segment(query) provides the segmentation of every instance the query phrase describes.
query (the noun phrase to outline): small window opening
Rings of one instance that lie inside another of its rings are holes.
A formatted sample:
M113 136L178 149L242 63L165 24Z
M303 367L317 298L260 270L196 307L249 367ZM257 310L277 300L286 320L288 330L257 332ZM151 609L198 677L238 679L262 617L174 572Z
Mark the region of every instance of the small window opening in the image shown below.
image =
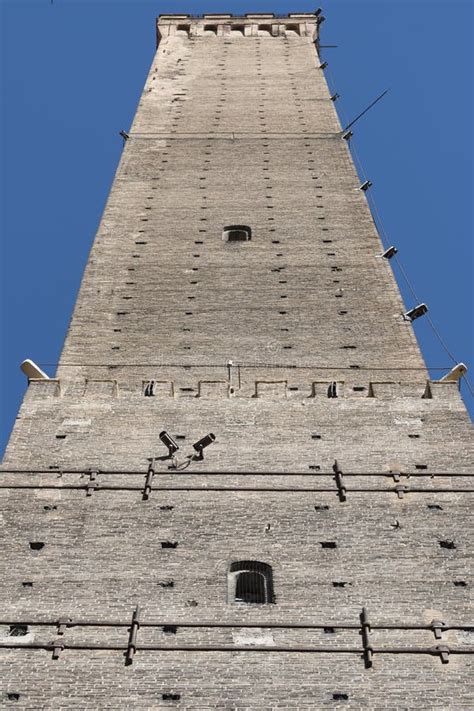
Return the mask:
M344 588L347 584L346 582L342 581L334 581L333 583L332 581L332 586L338 588Z
M174 549L178 547L178 542L166 541L162 541L161 544L162 549Z
M228 596L229 602L252 604L261 604L274 603L273 579L273 575L271 566L265 563L257 561L240 561L231 563L228 575Z
M174 506L172 505L163 505L158 508L163 511L170 511L174 509Z
M441 505L437 504L428 504L427 507L428 509L433 510L443 510L443 508Z
M440 547L452 550L452 549L456 549L456 544L451 540L440 540L439 543Z
M154 388L155 390L155 381L152 380L145 383L144 392L144 396L149 397L151 397L155 395Z
M30 542L29 545L31 550L39 551L40 550L44 548L44 542Z
M332 541L321 541L320 544L322 548L327 549L334 549L337 547L337 543Z
M27 587L33 587L33 582L29 581L23 581L22 584L22 586L26 588Z
M315 505L314 508L317 511L329 510L329 505Z
M324 627L323 630L324 633L329 634L335 634L336 631L334 627Z
M162 696L162 700L167 701L176 701L180 700L181 696L180 694L174 693L163 693Z
M159 586L163 588L174 588L174 581L170 580L166 580L168 581L163 581L159 582Z
M310 465L307 467L311 470L314 470L319 471L320 469L320 465Z
M354 386L353 389L353 391L357 392L361 392L366 390L366 387L364 386Z
M11 701L18 701L20 698L20 694L18 693L12 692L8 692L7 695L7 699Z
M177 626L173 625L164 625L162 629L165 634L176 634L177 632Z
M332 382L328 387L327 393L327 397L330 398L336 398L338 397L337 388L337 384L336 382Z
M9 636L15 637L24 636L28 634L28 626L23 624L19 624L18 623L10 625L9 630Z
M62 435L57 435L55 436L57 440L58 439L62 440L66 439L66 436L68 436L64 434Z
M212 33L217 35L217 25L205 25L204 28L204 32L207 32Z
M251 228L247 226L243 225L232 225L224 227L222 237L223 241L227 242L250 241L251 239Z
M332 696L333 700L348 700L349 698L348 694L339 692L335 692Z
M463 580L459 580L457 581L453 581L453 585L457 587L467 587L467 583Z
M420 470L427 470L428 468L428 466L424 464L415 464L415 469Z

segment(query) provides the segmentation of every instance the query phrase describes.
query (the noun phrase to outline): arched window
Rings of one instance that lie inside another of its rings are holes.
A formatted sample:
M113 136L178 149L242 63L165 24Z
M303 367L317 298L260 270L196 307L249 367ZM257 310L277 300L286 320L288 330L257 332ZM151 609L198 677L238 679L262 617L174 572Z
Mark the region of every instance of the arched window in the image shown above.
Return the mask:
M261 604L274 603L273 578L271 566L263 562L246 560L248 561L239 561L231 563L228 576L228 600L232 603Z

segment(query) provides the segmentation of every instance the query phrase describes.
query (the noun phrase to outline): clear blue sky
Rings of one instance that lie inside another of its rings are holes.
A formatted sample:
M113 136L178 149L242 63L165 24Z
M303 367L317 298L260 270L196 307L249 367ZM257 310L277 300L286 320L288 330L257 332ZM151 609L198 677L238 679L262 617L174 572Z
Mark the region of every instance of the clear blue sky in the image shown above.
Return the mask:
M123 143L117 133L130 125L155 48L154 17L163 12L275 12L314 11L315 3L250 2L246 5L235 2L182 3L133 0L0 0L2 15L2 61L1 66L3 170L2 175L2 287L1 358L2 419L0 452L6 442L26 386L18 364L27 356L41 363L57 363L89 249L112 181ZM391 242L398 246L400 256L420 299L429 305L430 314L453 354L474 370L472 265L473 189L473 0L326 0L322 44L337 44L339 48L325 50L334 90L340 92L339 113L351 119L388 86L391 92L355 126L354 145L374 186L371 190ZM451 362L431 332L425 317L414 324L428 366L451 366ZM474 403L464 384L461 392L473 413ZM402 288L408 306L414 306L412 297ZM47 373L54 374L54 367L45 366Z

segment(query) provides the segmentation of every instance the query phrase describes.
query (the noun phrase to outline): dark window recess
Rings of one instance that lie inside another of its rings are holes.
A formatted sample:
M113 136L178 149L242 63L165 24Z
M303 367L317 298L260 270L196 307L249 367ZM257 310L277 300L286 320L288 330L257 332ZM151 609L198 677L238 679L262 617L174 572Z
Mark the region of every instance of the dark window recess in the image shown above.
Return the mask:
M357 392L361 392L366 390L366 387L364 386L354 386L353 389L353 391Z
M155 381L147 381L149 382L145 383L143 394L147 397L150 397L154 396Z
M439 545L443 548L453 550L451 549L456 549L456 544L451 540L445 540L443 541L439 541Z
M457 581L453 581L453 585L457 587L467 587L467 583L465 581L461 580Z
M334 692L332 696L333 700L347 700L349 699L349 695L345 693L338 692Z
M162 700L167 701L176 701L180 700L181 696L180 694L174 693L163 693L162 696Z
M223 230L222 237L223 241L230 242L235 242L250 241L252 236L250 227L243 225L232 225L226 226Z
M320 469L320 465L310 465L307 467L311 470L314 470L319 471Z
M10 625L9 630L9 636L15 637L24 636L28 634L28 626L24 624L19 624L18 623Z
M160 587L165 588L174 588L174 581L170 580L166 581L162 581L158 583Z
M231 563L229 571L230 598L235 602L239 602L251 604L257 604L274 603L273 575L271 566L265 563L257 561L240 561Z
M10 701L17 701L20 699L20 695L19 693L9 692L7 694L7 699Z
M420 470L426 470L428 469L428 465L422 464L415 464L415 469Z
M336 398L338 397L337 388L337 382L333 382L329 384L327 392L327 397L330 398Z
M420 435L418 434L409 434L408 437L412 439L415 439L420 438Z
M58 439L62 440L66 439L67 434L66 436L65 434L63 435L56 435L56 439Z
M324 633L329 634L334 634L336 631L334 627L324 627L323 630Z
M427 507L428 509L433 510L443 510L443 508L441 505L437 504L428 504Z
M313 433L312 435L311 433L311 438L315 440L317 440L321 439L321 435Z
M170 505L163 505L158 508L163 511L169 511L173 510L174 506Z
M165 634L176 634L177 632L177 626L171 625L164 625L162 629Z
M320 544L322 548L327 549L334 549L337 547L337 543L332 541L321 541Z
M174 549L178 547L178 542L164 541L162 541L161 544L162 549Z
M338 588L344 588L348 583L341 581L334 581L336 582L332 582L332 586Z
M315 505L314 508L317 511L329 510L329 505Z
M33 587L33 582L28 581L24 581L23 583L22 581L22 586L26 588L27 587Z
M45 544L42 542L30 542L29 545L31 550L39 551L39 550L43 549Z
M57 510L57 505L44 505L43 508L43 510L48 511Z

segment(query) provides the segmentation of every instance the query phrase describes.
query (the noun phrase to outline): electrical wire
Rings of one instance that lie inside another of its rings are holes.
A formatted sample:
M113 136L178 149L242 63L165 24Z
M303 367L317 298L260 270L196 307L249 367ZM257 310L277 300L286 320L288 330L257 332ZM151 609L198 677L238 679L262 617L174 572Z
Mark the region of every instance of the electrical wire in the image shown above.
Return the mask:
M365 194L372 213L372 217L376 228L379 234L382 243L386 249L389 244L388 234L385 228L373 194ZM452 353L434 323L430 315L426 314L427 321L432 331L443 349L455 365L459 362ZM395 261L406 284L416 303L420 301L417 295L404 267L399 258L395 256ZM349 147L352 153L358 173L365 183L367 179L367 173L354 145L349 143ZM469 392L474 399L474 389L467 375L463 373L462 377L465 381ZM335 82L331 71L326 68L326 74L329 80L327 83L335 87ZM348 127L341 105L338 112L343 120L343 125ZM334 89L329 89L331 95ZM434 370L434 368L428 368L428 370Z

